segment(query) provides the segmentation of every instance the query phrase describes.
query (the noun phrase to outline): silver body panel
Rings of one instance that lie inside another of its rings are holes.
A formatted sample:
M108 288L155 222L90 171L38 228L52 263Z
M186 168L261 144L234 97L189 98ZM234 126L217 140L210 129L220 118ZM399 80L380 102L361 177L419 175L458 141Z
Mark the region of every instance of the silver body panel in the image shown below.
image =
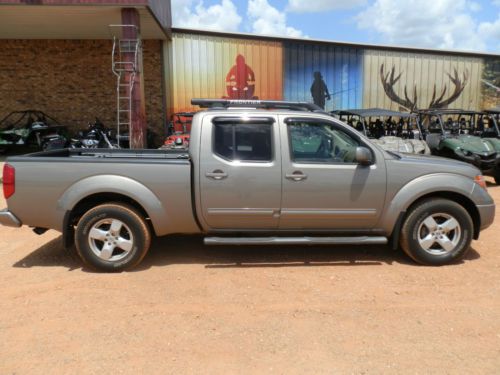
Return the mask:
M21 224L63 231L64 216L80 201L94 194L107 193L119 194L135 200L147 213L158 236L176 233L222 233L226 234L253 232L282 233L348 233L354 236L367 233L387 237L391 235L399 216L417 199L431 193L442 192L457 193L471 200L478 208L481 218L481 230L490 225L494 218L494 202L485 190L479 187L472 179L480 173L474 166L453 160L427 156L409 155L395 156L382 150L350 127L327 115L287 111L273 111L236 109L204 111L194 115L189 154L191 160L166 160L160 156L143 159L124 155L111 158L101 157L50 157L42 155L9 158L7 162L16 168L16 193L7 200L9 211L0 215L2 224L12 222L10 212ZM313 164L295 163L291 161L288 136L285 122L288 117L303 117L335 123L346 132L356 133L362 143L374 153L374 164L370 166L351 164ZM228 162L212 153L212 119L217 116L273 117L273 161L264 163ZM297 182L285 176L299 170L308 177ZM226 174L223 179L214 179L212 173L219 170Z

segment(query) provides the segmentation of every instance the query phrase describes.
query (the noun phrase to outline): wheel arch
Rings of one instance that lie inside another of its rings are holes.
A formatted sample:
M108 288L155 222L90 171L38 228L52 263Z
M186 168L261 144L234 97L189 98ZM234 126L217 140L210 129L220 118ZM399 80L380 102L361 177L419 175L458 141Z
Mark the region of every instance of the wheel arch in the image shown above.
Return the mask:
M126 204L136 209L143 217L147 219L154 233L158 235L161 225L168 222L168 217L161 202L155 194L145 186L137 181L124 176L106 175L99 175L86 178L77 182L68 188L58 201L58 210L64 211L63 228L63 237L68 237L64 244L69 243L72 237L71 233L65 233L66 231L71 230L77 221L85 211L100 204L113 202Z
M426 175L413 180L399 190L388 204L385 214L382 219L382 223L381 227L385 230L387 234L393 237L398 237L402 224L410 211L414 206L426 199L433 198L439 198L448 199L459 204L467 210L471 216L474 226L474 239L479 238L480 226L480 215L472 196L475 185L474 180L459 175L446 173L442 174Z

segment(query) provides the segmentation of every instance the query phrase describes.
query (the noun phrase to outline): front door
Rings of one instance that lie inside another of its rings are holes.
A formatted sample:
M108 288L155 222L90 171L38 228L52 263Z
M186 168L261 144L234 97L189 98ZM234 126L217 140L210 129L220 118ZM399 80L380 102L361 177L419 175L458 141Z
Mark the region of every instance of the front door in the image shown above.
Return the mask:
M206 115L203 120L201 137L203 141L200 147L199 176L203 219L208 226L213 229L278 229L281 197L281 163L278 125L274 117L215 117Z
M283 182L282 205L280 224L280 229L344 229L367 230L375 227L384 207L386 188L386 171L382 152L372 145L368 145L355 131L333 121L302 118L283 118L282 138L283 150ZM367 146L373 153L375 163L370 166L363 166L356 163L356 150L357 146Z

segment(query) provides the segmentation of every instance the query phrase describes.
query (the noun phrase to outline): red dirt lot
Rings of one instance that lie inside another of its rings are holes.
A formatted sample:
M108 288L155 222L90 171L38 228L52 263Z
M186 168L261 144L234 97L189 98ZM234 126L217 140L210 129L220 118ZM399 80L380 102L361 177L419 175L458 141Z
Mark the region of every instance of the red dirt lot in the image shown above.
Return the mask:
M28 228L17 229L0 227L0 374L95 373L131 373L160 374L171 373L246 374L265 373L292 374L373 373L416 374L449 373L500 374L500 248L498 238L500 223L498 218L495 224L480 236L463 263L437 268L418 266L405 256L386 247L203 247L201 238L165 238L156 240L144 262L136 271L117 274L101 274L82 268L80 262L62 249L60 235L52 231L38 237ZM489 191L500 205L500 187L490 184Z

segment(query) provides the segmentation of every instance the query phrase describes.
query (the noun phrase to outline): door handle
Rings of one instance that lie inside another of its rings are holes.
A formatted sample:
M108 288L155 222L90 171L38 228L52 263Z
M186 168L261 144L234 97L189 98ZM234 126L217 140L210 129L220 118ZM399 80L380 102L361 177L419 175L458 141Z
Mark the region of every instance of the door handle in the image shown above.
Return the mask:
M227 177L229 175L221 170L215 170L212 172L208 172L206 173L206 177L209 178L216 180L221 180Z
M307 175L302 173L301 171L295 171L291 174L286 174L285 177L290 180L294 181L298 181L305 180L307 177Z

